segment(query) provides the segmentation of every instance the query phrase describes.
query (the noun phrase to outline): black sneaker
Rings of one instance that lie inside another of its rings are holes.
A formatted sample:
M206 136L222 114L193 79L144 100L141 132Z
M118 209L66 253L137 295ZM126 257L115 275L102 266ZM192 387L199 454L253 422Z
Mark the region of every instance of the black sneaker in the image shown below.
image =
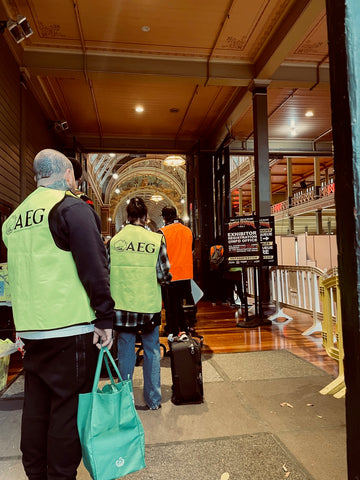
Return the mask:
M161 408L161 404L158 405L154 407L152 407L146 406L148 410L157 410Z

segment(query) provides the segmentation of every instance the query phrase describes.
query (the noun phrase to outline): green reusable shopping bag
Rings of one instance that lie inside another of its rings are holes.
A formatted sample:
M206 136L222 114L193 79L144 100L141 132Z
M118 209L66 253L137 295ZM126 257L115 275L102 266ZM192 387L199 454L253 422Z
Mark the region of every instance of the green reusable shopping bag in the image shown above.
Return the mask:
M103 347L100 351L92 391L84 394L79 394L79 400L77 422L82 451L84 465L94 480L114 480L128 474L145 468L145 448L143 427L134 404L131 380L122 380L120 373L107 347ZM104 359L110 380L102 389L98 388L101 368ZM108 357L119 379L117 384L114 380L108 362Z

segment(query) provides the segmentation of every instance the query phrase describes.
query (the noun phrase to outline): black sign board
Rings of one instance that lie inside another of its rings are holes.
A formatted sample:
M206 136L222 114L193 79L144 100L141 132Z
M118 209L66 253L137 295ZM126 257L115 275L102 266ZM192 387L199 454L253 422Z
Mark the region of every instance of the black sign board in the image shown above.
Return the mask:
M262 252L262 266L268 266L277 265L277 250L275 240L274 217L270 216L271 217L259 217L259 229L260 241Z
M260 261L261 253L260 249L259 232L257 225L257 220L255 216L247 216L245 217L231 217L226 225L226 234L227 246L226 244L227 263L228 267L232 267L246 265L250 266L260 265Z
M274 217L261 217L260 219L256 216L246 216L242 217L231 217L226 224L226 250L227 264L228 268L239 266L268 266L277 264L277 253L275 241L274 221Z

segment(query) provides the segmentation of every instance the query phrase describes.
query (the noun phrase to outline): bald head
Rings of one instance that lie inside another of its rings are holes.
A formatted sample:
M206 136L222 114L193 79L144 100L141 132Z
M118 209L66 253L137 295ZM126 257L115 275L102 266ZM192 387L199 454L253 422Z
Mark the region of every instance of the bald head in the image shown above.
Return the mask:
M35 157L33 165L37 186L44 186L50 188L61 190L66 190L75 186L75 182L73 168L71 163L65 155L53 149L43 149Z

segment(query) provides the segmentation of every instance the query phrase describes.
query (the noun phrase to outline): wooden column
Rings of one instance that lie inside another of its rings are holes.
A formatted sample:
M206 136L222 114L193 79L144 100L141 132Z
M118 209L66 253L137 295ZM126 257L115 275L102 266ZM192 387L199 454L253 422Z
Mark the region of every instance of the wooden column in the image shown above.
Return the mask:
M289 234L294 234L294 217L292 216L290 216L288 217L289 221Z
M252 90L253 96L253 113L254 135L255 185L256 183L256 214L260 216L269 216L271 211L270 206L269 156L268 137L267 93L267 82L255 80Z
M271 212L272 198L272 185L271 181L272 183L271 174L271 168L269 168L269 198L270 206L270 210Z
M329 170L327 167L324 172L325 174L325 184L326 186L329 182Z
M268 124L267 101L267 86L269 82L262 80L254 80L252 88L253 100L253 115L254 137L255 182L256 206L256 213L259 217L271 215L270 188L269 153L268 138ZM270 288L269 271L268 267L261 267L258 269L259 275L259 316L263 320L263 305L268 304L270 300ZM264 320L262 324L266 324L271 320Z
M287 189L288 201L290 207L292 204L293 191L292 174L292 158L288 157L287 160Z
M315 211L316 221L316 232L319 236L320 235L323 233L322 224L322 211L323 210L319 209Z
M318 157L314 157L314 182L315 194L315 198L318 198L320 193L321 180L320 175L320 158Z
M256 212L256 184L254 179L252 179L251 182L251 205L252 213Z
M25 79L20 76L20 127L19 150L19 164L20 186L20 201L22 201L27 197L27 193L26 189L27 187L26 172L26 127L27 129L26 120L26 88Z

